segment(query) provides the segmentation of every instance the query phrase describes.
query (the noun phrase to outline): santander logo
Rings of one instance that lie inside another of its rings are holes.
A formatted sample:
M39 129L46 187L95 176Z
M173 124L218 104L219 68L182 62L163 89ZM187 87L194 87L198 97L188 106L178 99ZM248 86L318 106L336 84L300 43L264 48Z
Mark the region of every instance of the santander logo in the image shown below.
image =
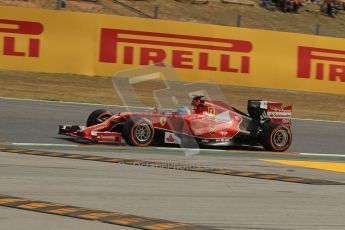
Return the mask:
M167 143L168 142L174 143L175 141L176 140L172 137L171 133L166 139Z

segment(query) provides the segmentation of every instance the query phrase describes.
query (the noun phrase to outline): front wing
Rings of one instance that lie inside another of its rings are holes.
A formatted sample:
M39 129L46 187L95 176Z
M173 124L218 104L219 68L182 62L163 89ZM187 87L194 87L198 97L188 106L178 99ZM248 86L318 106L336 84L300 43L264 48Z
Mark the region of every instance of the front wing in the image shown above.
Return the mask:
M83 130L87 128L85 126L71 125L60 125L58 134L73 137L77 137L88 140L96 142L107 142L118 143L122 143L122 134L117 132L101 131L92 131L88 136L85 131L84 133Z

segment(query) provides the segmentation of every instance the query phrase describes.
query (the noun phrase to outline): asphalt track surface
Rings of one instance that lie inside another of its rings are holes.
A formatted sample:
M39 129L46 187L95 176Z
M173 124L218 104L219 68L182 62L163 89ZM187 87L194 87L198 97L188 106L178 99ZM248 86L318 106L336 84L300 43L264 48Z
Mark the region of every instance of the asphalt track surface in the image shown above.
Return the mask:
M240 230L341 230L345 229L345 185L313 185L226 175L159 168L76 159L10 153L0 149L0 230L24 229L28 230L59 229L132 229L122 226L41 213L1 206L1 195L10 196L60 203L97 210L126 213L139 216L195 224L217 229ZM267 162L261 159L311 161L327 161L343 165L345 158L334 155L345 155L345 123L293 120L293 144L289 151L294 152L321 153L325 155L300 155L292 153L282 154L236 150L231 151L203 150L198 155L186 156L182 150L159 148L131 148L126 146L104 145L80 145L56 134L58 124L83 124L90 112L103 106L0 99L0 143L0 147L23 148L64 153L152 161L167 162L171 164L205 165L214 168L220 168L271 175L278 174L293 178L299 177L345 183L344 173L333 171L291 166ZM113 112L124 111L122 107L107 107ZM32 143L29 145L11 145L11 143Z
M105 108L115 113L126 110L124 108L115 106L111 107L92 105L66 104L51 102L23 101L0 99L0 140L12 142L40 143L66 144L66 140L62 139L57 133L57 128L59 124L76 124L85 125L86 119L93 110L101 108ZM327 154L345 154L345 123L339 123L303 120L293 120L293 143L289 150L294 152L322 153Z

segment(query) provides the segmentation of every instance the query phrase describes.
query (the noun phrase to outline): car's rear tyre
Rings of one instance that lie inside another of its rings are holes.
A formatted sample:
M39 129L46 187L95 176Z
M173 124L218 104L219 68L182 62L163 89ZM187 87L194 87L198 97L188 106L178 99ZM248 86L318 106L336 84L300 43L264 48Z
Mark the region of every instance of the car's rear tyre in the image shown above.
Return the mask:
M135 117L128 120L126 122L123 129L123 137L128 145L134 146L145 147L150 145L153 143L154 135L154 129L151 122L148 119L139 117Z
M114 114L106 110L102 109L98 109L98 110L93 111L89 116L87 120L87 127L88 127L99 124L107 120L112 116L114 115Z
M269 123L264 126L260 136L261 142L265 149L270 151L274 151L281 152L285 151L290 147L292 140L292 136L291 132L289 128L281 124L277 123Z

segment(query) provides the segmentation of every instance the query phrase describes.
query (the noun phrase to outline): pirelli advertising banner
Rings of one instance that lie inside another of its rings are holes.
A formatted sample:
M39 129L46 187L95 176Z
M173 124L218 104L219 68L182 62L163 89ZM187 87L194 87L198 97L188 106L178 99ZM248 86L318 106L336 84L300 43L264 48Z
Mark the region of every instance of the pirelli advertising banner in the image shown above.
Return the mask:
M288 33L202 24L116 16L11 7L0 7L0 69L61 73L70 73L101 76L112 76L117 72L142 66L163 63L175 67L183 81L193 82L203 80L210 80L219 84L283 89L341 94L345 94L345 39Z

